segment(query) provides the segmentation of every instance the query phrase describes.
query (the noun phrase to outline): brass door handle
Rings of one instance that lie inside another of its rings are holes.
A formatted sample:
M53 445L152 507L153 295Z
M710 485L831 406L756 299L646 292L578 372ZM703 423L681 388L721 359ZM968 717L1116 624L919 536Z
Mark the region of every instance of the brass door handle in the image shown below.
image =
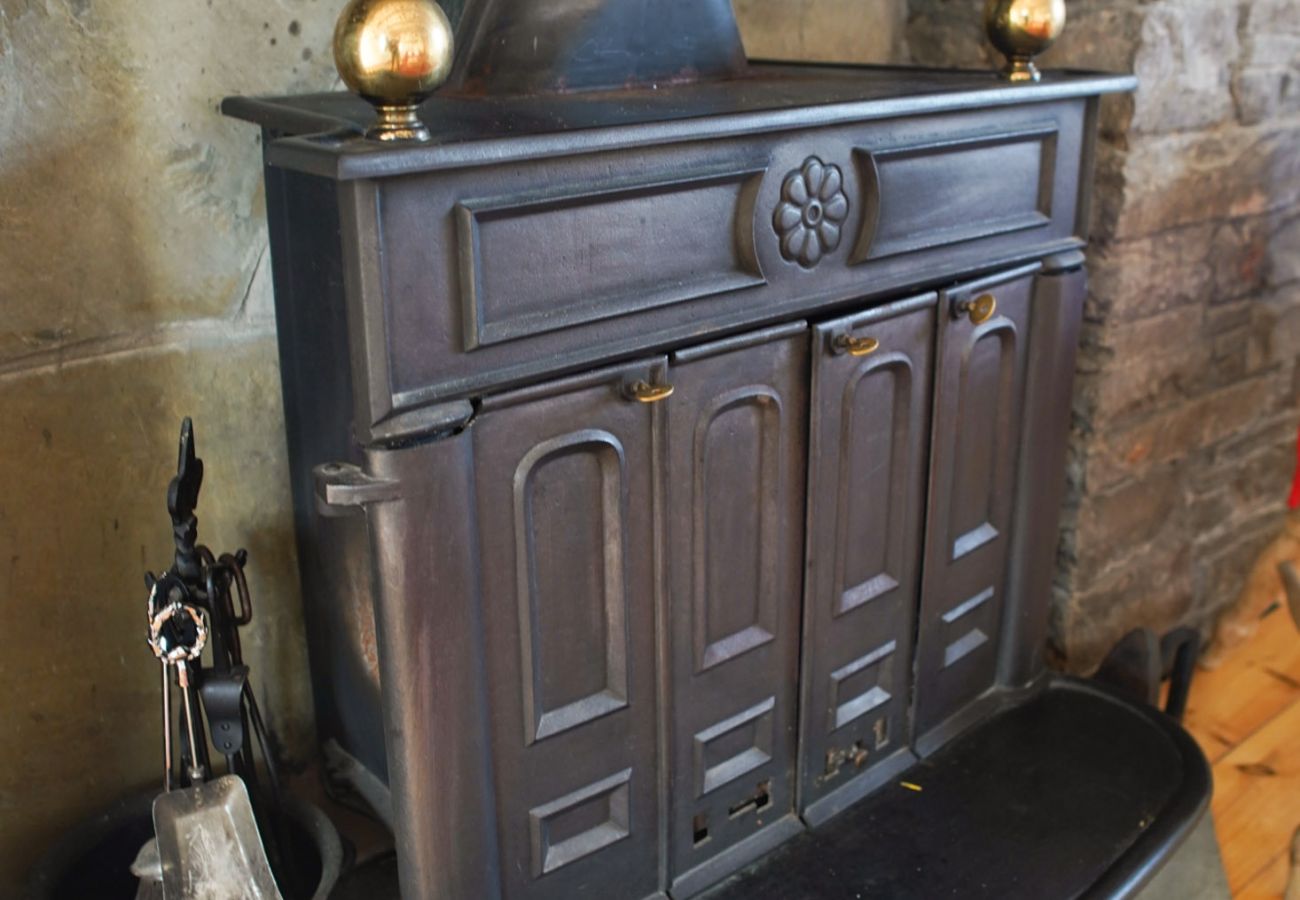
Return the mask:
M629 385L628 392L631 398L639 402L648 404L658 402L672 395L674 391L674 386L667 384L653 385L643 380L639 380Z
M847 353L854 357L864 357L878 350L880 346L879 340L871 337L856 337L843 333L834 339L834 347L837 351Z
M965 314L969 317L971 323L978 326L988 321L995 315L997 308L997 301L994 295L990 293L984 293L972 299L965 299L958 302L954 310L958 315Z

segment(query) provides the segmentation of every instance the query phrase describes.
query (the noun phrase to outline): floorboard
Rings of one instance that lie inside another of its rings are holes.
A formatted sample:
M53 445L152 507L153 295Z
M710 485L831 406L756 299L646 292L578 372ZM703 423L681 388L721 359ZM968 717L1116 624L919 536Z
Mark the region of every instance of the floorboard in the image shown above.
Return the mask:
M1234 651L1219 669L1197 672L1184 723L1213 764L1300 698L1300 636L1285 610L1280 609L1263 619L1258 634Z
M1300 827L1300 633L1283 609L1263 619L1258 634L1240 647L1216 670L1198 672L1193 683L1185 723L1213 765L1215 785L1213 807L1215 826L1232 896L1254 900L1279 900L1284 893L1290 868L1290 847L1293 833Z
M1266 867L1247 883L1236 895L1237 900L1279 900L1284 894L1290 869L1289 852L1283 851L1275 856Z

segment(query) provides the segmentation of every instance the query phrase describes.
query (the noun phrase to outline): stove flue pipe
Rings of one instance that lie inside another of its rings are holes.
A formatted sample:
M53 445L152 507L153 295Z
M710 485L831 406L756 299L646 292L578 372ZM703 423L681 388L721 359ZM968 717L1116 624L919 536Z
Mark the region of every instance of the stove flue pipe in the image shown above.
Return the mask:
M456 54L450 78L441 92L463 96L518 95L623 88L647 88L676 82L733 78L745 73L746 61L730 0L449 0L443 5L456 28Z

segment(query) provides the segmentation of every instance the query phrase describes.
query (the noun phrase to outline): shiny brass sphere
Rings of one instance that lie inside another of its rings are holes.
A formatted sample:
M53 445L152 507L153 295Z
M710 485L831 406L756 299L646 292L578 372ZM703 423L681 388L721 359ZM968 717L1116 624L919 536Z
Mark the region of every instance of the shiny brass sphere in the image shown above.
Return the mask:
M1003 70L1006 77L1013 81L1039 81L1040 74L1032 58L1051 45L1063 30L1066 20L1065 0L986 0L984 11L985 25L990 41L1007 59L1007 67Z
M351 0L341 14L334 31L333 48L336 67L346 86L376 107L380 117L367 136L383 140L427 140L430 135L418 116L418 104L445 82L453 61L453 33L446 15L434 0Z

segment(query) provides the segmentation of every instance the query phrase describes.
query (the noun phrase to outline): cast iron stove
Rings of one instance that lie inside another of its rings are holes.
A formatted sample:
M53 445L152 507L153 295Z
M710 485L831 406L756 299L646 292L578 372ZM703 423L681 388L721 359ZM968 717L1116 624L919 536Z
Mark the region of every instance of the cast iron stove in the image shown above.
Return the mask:
M261 125L286 417L319 731L395 828L403 895L424 898L683 898L714 889L727 897L1127 896L1152 873L1201 814L1209 792L1205 760L1172 719L1094 687L1046 673L1042 661L1061 501L1099 96L1133 88L1132 78L1066 71L1015 84L989 72L745 63L727 0L485 0L460 11L451 80L417 110L430 141L368 140L373 110L351 94L227 100L225 111Z

